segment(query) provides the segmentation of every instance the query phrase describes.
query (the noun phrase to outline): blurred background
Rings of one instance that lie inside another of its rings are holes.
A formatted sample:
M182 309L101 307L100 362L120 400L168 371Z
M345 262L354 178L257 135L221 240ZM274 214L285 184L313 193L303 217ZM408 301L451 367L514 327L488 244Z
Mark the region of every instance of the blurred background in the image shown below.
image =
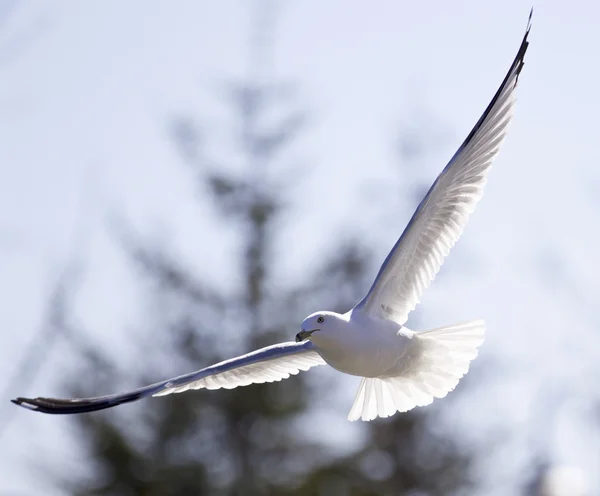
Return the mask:
M462 237L407 325L418 330L481 317L488 321L487 339L469 374L448 397L429 406L365 424L346 421L359 380L322 366L282 382L227 391L200 391L148 400L89 415L56 417L29 413L8 403L15 396L88 396L116 392L188 372L264 345L293 338L303 317L319 309L348 310L363 296L420 199L482 113L503 78L520 45L531 4L517 0L492 4L481 2L305 1L57 2L0 0L0 329L0 495L477 495L586 496L600 494L600 343L598 238L600 173L598 148L600 5L592 1L540 2L536 7L514 123L489 178L486 194Z

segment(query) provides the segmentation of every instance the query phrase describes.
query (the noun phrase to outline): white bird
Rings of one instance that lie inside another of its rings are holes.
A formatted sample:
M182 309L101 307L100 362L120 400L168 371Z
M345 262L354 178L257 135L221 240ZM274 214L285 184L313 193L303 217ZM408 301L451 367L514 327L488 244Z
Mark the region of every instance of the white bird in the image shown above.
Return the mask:
M124 393L84 399L18 398L12 401L18 405L42 413L65 414L96 411L150 396L162 396L194 389L229 389L250 384L278 381L317 365L327 364L343 373L362 377L354 403L348 416L349 420L370 420L430 404L434 399L446 396L466 373L484 339L485 323L478 320L426 331L413 331L404 326L409 313L414 309L426 287L431 283L448 253L461 234L482 193L487 174L505 136L512 114L518 77L523 67L531 23L530 12L527 29L518 52L503 82L478 122L424 197L403 233L385 260L369 292L359 304L343 315L326 311L316 312L304 320L295 342L280 343L174 378Z

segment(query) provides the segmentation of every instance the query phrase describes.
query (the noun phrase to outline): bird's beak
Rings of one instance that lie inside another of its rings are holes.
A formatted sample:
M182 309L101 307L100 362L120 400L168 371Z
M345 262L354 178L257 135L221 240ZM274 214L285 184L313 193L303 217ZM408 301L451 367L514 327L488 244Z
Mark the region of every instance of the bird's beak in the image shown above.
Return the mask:
M320 330L318 329L314 329L309 331L304 330L300 331L296 336L296 342L301 342L311 336L314 332Z

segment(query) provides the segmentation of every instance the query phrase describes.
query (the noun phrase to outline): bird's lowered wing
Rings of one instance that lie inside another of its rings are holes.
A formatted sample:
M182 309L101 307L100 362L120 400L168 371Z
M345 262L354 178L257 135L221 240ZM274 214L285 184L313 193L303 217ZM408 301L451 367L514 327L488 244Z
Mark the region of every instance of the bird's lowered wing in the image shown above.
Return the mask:
M309 340L301 343L287 342L267 347L205 368L198 371L127 392L105 396L82 399L29 398L17 398L11 402L29 409L48 414L69 414L89 412L104 409L150 396L159 396L186 391L190 389L216 389L223 388L230 389L251 384L278 381L317 365L326 364Z
M507 131L515 101L515 91L527 48L531 21L531 12L527 29L518 52L503 82L482 116L448 164L438 177L418 207L405 230L385 260L368 294L357 306L370 314L402 324L406 322L409 312L413 310L420 300L422 293L435 277L448 253L460 236L483 191L487 173Z

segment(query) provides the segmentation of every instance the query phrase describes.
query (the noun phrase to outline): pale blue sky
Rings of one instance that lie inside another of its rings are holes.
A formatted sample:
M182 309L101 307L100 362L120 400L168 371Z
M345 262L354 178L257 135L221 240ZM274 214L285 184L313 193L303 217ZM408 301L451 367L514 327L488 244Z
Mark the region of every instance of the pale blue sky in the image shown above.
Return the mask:
M110 210L124 210L142 232L168 233L168 246L191 262L207 278L221 281L236 247L234 233L223 233L218 243L207 245L202 241L219 226L196 202L191 178L166 135L167 118L188 112L211 126L215 152L223 152L229 135L228 109L219 97L222 82L246 76L251 2L67 2L15 2L0 27L0 294L4 303L0 323L7 337L0 352L0 375L11 375L15 361L39 324L50 284L66 257L79 217L88 218L88 277L78 301L78 314L105 349L130 351L134 340L125 332L141 320L138 293L119 253L107 234L102 220ZM494 463L496 493L503 496L520 464L546 393L565 399L549 442L557 461L582 465L598 488L599 436L582 417L600 395L596 391L600 338L595 298L600 294L600 266L596 260L600 206L600 153L597 148L600 75L598 64L600 7L595 2L546 2L536 3L530 47L522 75L515 121L490 177L486 193L464 235L419 308L422 323L428 327L484 316L489 324L488 338L475 369L483 378L447 410L444 422L463 431L465 442L478 443L500 429L512 433L514 441L481 461L483 468ZM376 201L382 192L411 190L391 170L398 163L393 143L402 127L427 126L426 143L432 146L419 179L431 183L484 109L502 79L521 41L531 5L523 1L485 2L305 1L281 2L271 61L272 76L298 84L299 102L313 111L311 125L294 152L313 167L295 190L296 208L282 227L282 243L294 246L278 268L283 279L300 274L303 261L316 259L334 242L338 229L353 230L377 246L382 261L408 221L414 198L381 205ZM18 412L0 444L0 490L37 494L44 486L34 481L31 463L50 458L76 464L81 454L69 451L72 420ZM73 364L68 347L55 347L34 386L18 394L55 394L61 374ZM343 419L354 393L353 385L339 395L348 401L339 408ZM357 194L368 202L362 211L348 210Z

